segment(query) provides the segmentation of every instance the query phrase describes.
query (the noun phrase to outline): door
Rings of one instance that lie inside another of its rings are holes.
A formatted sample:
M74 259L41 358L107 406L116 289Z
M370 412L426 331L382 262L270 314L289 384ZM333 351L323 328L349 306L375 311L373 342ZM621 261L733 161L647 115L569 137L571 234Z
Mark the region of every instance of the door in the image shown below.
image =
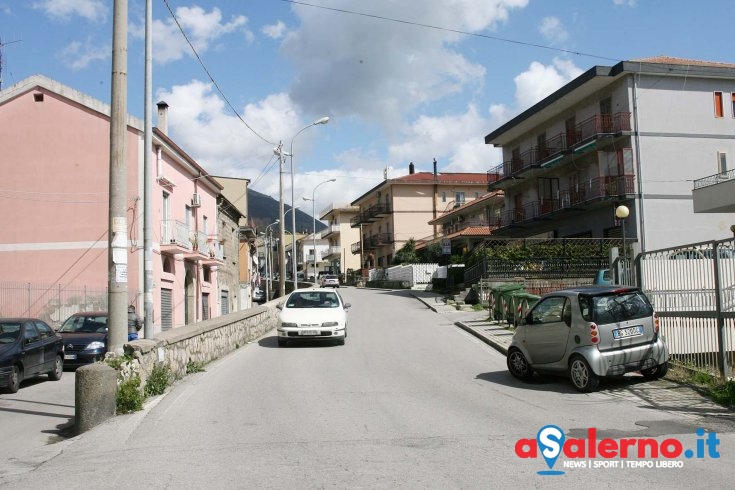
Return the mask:
M548 364L560 361L565 354L570 328L564 321L564 315L571 313L569 300L561 296L554 296L542 300L531 310L530 315L532 323L525 325L525 346L531 358L531 363L535 365Z
M44 357L43 346L37 328L33 322L29 321L24 323L23 332L23 344L22 348L24 368L24 379L39 374L43 365Z
M53 331L50 326L39 320L35 320L35 324L40 337L43 353L40 368L41 372L46 372L55 368L54 367L57 353L57 340L56 335Z

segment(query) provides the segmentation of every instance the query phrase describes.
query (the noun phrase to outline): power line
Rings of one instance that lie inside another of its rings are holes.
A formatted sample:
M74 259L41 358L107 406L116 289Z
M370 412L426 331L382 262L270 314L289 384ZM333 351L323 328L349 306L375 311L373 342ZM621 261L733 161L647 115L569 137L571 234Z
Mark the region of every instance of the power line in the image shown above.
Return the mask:
M199 54L189 39L170 6L167 0L162 0L182 35L186 41L196 58L208 77L228 106L241 122L256 136L265 142L271 145L277 145L261 135L245 121L231 103L208 70Z
M478 33L469 32L456 29L438 26L384 16L330 7L292 0L281 0L283 2L347 14L366 17L384 21L397 23L426 28L493 40L525 46L538 48L570 54L618 62L620 59L587 53L533 43L521 41Z

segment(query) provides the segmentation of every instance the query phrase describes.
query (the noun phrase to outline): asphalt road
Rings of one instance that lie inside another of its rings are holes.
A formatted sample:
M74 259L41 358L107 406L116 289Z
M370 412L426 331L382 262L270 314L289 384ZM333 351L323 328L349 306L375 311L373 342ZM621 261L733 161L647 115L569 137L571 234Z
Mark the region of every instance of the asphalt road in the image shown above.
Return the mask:
M0 462L0 488L35 488L49 484L62 488L438 488L616 487L729 488L735 478L733 421L712 421L651 404L635 388L637 381L628 379L608 384L593 395L576 393L567 380L540 378L532 383L519 383L508 374L503 356L406 293L343 288L338 291L351 303L346 346L313 344L279 349L272 333L177 383L167 394L152 401L143 412L116 418L80 436ZM587 447L591 427L595 429L596 452L602 439L649 438L654 445L680 442L683 449L697 450L700 441L702 457L675 457L676 468L655 467L663 458L646 458L652 467L630 467L638 458L591 456ZM514 451L520 438L530 440L520 448L529 453L540 429L551 424L560 427L568 438L584 439L573 449L581 458L562 455L552 468L566 473L559 476L541 476L537 472L550 469L540 453L534 458L519 458ZM709 437L718 438L716 459L703 442ZM696 436L699 426L716 435ZM630 385L626 396L618 395Z

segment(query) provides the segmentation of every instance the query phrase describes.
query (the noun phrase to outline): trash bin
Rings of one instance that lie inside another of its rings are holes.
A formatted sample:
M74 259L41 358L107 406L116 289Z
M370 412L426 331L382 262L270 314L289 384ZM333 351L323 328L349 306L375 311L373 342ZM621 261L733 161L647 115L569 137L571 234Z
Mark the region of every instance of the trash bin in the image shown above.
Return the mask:
M510 309L510 313L507 317L507 322L512 324L517 326L519 322L536 303L540 298L540 296L529 293L525 290L520 290L512 291L509 296Z
M496 286L490 291L490 300L491 304L489 309L491 318L496 321L506 320L507 301L511 298L507 295L513 291L524 290L524 285L520 283L510 283Z

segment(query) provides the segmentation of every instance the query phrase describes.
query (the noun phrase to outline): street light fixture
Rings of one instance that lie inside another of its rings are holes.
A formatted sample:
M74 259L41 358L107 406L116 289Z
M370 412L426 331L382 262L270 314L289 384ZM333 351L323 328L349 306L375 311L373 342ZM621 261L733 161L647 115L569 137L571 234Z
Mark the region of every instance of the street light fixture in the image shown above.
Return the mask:
M313 227L312 231L313 245L313 261L314 277L315 283L317 278L317 271L316 248L316 234L315 227L316 221L315 214L315 194L318 187L324 184L331 182L335 182L337 178L334 178L321 182L314 187L311 199L304 197L302 198L307 201L312 201L312 207Z
M294 175L293 152L293 145L294 141L299 134L310 127L317 125L325 124L329 122L329 117L325 116L304 127L293 136L290 147L290 152L291 188L291 206L294 207ZM295 240L295 227L296 221L294 212L292 219L292 254L296 247ZM297 278L297 269L295 259L292 263L292 272L294 284L294 289L297 289L298 285Z
M627 259L626 244L625 221L628 217L630 212L628 207L624 205L618 205L615 210L615 214L616 218L620 221L622 234L622 254L621 254L624 259Z

